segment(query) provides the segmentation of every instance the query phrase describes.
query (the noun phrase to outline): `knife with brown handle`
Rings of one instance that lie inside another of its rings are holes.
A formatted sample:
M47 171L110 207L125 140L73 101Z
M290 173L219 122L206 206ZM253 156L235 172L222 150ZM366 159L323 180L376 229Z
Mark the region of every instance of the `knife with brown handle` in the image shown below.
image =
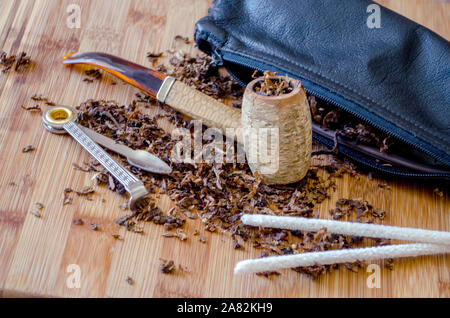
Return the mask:
M203 124L209 127L221 129L223 134L227 135L226 128L231 128L235 129L241 127L241 115L240 111L217 101L213 98L206 95L169 76L145 67L105 53L88 52L86 53L68 54L64 59L63 63L67 65L72 64L86 64L98 67L120 78L126 82L144 91L145 93L154 97L159 101L168 105L176 110L197 120L201 120ZM235 138L234 134L228 137Z

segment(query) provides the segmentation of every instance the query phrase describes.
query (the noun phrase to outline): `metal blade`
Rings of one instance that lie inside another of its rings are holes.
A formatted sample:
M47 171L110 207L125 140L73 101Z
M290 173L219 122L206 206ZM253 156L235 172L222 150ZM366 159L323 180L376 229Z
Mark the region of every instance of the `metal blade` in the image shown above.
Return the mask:
M126 82L142 90L155 98L166 76L166 75L160 72L155 71L137 64L106 53L92 52L88 52L84 53L79 53L75 54L69 53L64 58L63 64L69 65L74 64L85 64L95 66L100 68L120 78Z

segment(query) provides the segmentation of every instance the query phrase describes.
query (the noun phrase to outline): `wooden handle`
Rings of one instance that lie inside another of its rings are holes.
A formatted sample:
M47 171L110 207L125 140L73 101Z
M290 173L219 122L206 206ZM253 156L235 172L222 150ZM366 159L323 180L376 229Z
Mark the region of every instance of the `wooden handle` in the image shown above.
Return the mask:
M236 129L241 127L241 113L238 109L234 109L217 101L213 98L202 93L194 89L179 81L175 81L164 102L176 110L193 118L202 121L203 124L211 128L221 129L223 134L232 138L235 138ZM233 135L227 133L226 128L234 128Z

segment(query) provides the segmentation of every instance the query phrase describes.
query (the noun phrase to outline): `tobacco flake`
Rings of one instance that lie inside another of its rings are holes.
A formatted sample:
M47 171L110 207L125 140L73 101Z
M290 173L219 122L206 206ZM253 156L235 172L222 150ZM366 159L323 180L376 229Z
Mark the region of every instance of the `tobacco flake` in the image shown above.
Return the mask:
M205 226L205 230L209 231L210 232L215 232L216 230L216 226L212 223L207 223Z
M32 100L35 101L48 101L48 98L40 94L33 94L31 97Z
M84 221L80 218L76 219L73 221L74 226L75 225L84 225Z
M42 216L40 212L44 207L44 205L42 203L38 202L37 201L34 205L33 209L30 212L32 215L38 218L41 218Z
M27 53L23 52L22 51L16 59L15 71L22 71L26 69L30 66L31 62L31 59L28 55L27 57Z
M170 260L160 259L161 262L159 266L160 271L164 274L170 274L174 272L175 270L175 264L173 260Z
M35 150L35 147L31 145L29 145L25 147L22 149L23 154L24 153L30 152Z
M82 171L84 172L88 172L90 171L89 167L82 167L76 163L72 163L73 168L76 170Z
M233 241L233 248L236 249L242 249L243 247L235 238Z
M170 238L171 237L175 237L182 241L188 240L186 239L188 238L187 236L184 232L184 231L178 228L176 231L176 233L170 233L172 232L166 233L165 233L161 236Z
M14 71L19 72L26 70L31 64L31 59L25 52L21 52L18 56L14 55L9 55L5 52L1 51L0 54L0 64L2 67L2 72L4 73L8 73L13 67L14 65Z
M97 69L89 69L85 71L85 73L88 77L83 79L83 81L88 82L86 83L91 83L95 80L101 80L102 78L103 77L101 72Z
M127 276L125 280L128 284L132 286L133 285L135 284L134 279L129 276Z
M74 191L80 196L87 195L95 192L94 188L91 186L86 186L82 187L80 190Z
M266 278L271 278L271 276L278 276L282 274L276 271L265 271L263 272L259 272L255 274L258 276L262 276Z
M67 205L72 203L72 197L69 195L74 191L70 188L65 188L63 192L63 205Z
M37 112L41 112L41 109L39 105L29 106L27 107L23 105L21 105L21 108L27 111L31 111L31 112L35 111Z
M164 54L162 52L156 53L154 53L148 52L147 55L148 60L153 63L154 62Z
M1 53L0 51L0 62L2 66L2 72L5 73L9 72L11 69L15 61L15 55L12 55L8 56L7 53L2 51Z
M174 38L175 41L181 40L182 41L186 44L189 44L190 42L189 38L187 37L182 36L180 35L176 35Z

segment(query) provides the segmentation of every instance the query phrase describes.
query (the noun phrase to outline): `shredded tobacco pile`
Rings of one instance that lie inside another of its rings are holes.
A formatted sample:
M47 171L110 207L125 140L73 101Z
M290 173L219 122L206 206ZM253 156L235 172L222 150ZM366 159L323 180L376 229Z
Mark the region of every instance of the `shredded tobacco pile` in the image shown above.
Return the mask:
M237 107L241 107L241 99L245 89L235 81L227 74L221 74L217 68L211 66L212 58L203 54L192 57L179 50L169 58L169 65L162 65L158 66L155 64L158 58L162 57L164 53L148 53L148 56L153 66L173 77L182 81L208 95L221 101L226 98L230 100L231 105Z
M334 106L311 95L308 96L313 121L325 128L335 130L337 135L344 137L345 139L359 143L368 145L379 148L380 152L385 152L394 146L394 140L388 135L358 120L358 119L346 112L338 109Z
M258 94L266 96L278 96L292 92L293 88L290 86L290 82L288 77L282 78L273 78L278 74L275 72L265 71L263 75L263 79L255 84L254 89ZM254 78L258 78L258 71L255 71L252 76Z
M177 142L159 126L157 119L165 118L176 126L188 128L193 128L192 122L185 121L182 115L168 107L161 105L152 98L139 93L129 106L123 106L111 101L89 100L79 106L79 123L134 149L143 149L152 152L171 166L174 172L168 176L155 175L130 166L124 158L118 160L142 180L151 193L168 195L176 204L176 208L166 213L161 210L153 199L136 211L115 220L117 224L125 227L130 231L141 232L140 223L146 221L162 225L169 231L176 229L176 233L166 235L177 237L181 240L185 240L185 233L179 229L186 223L186 218L200 218L209 232L227 231L232 235L234 248L243 248L243 242L250 242L254 248L262 249L262 257L272 254L287 254L353 247L360 243L361 238L330 234L324 229L317 233L271 229L262 229L245 226L239 221L242 213L255 213L311 217L318 217L315 207L328 198L335 187L333 179L345 173L355 173L351 166L337 162L311 168L306 177L298 183L286 186L269 186L263 183L257 175L252 175L247 163L237 163L236 157L233 163L220 164L204 162L200 163L178 163L171 160L171 151ZM178 52L170 61L172 69L168 70L165 66L159 66L162 70L207 94L218 99L224 98L234 100L233 106L239 107L243 89L229 77L210 70L210 58L205 56L190 57ZM340 199L331 213L336 220L343 217L360 222L374 222L383 218L386 212L374 208L366 202L359 200ZM104 184L111 190L121 194L125 193L123 186L96 161L91 159L87 169L96 172L96 183ZM295 271L308 274L315 278L338 266L314 266L306 268L296 268ZM154 118L140 111L141 106L151 107L160 105L165 111ZM359 268L361 264L347 264L346 267L352 270ZM266 278L280 273L259 273ZM160 54L150 54L153 62L159 58ZM330 112L320 110L325 118ZM207 145L212 140L204 140L202 144ZM68 195L65 191L65 200L69 200ZM376 241L376 245L386 242Z
M159 127L156 119L140 112L136 100L128 106L122 106L112 102L90 100L78 106L80 124L90 128L134 149L145 149L157 155L174 169L170 176L154 175L130 166L125 159L120 159L122 164L128 168L140 178L151 192L157 194L167 194L176 204L176 208L169 213L165 213L159 209L154 201L136 211L117 219L116 223L134 232L141 221L148 221L163 225L168 231L182 227L188 218L200 218L204 223L207 230L214 232L218 229L229 231L234 238L233 245L236 249L242 247L237 240L250 241L255 248L259 248L278 254L288 254L307 251L352 247L360 241L350 237L331 235L325 232L318 234L304 233L297 231L252 228L241 225L240 216L244 213L259 213L310 217L314 217L314 207L329 197L335 186L333 178L352 171L348 166L336 163L328 166L312 168L305 179L297 184L286 186L270 186L263 184L258 176L253 176L247 164L232 163L228 164L201 163L193 164L171 162L171 150L177 141ZM87 169L97 172L97 182L120 194L125 192L122 185L101 167L95 160L91 160ZM364 217L368 213L373 216L373 208L367 208L367 203L356 201L349 201L348 205ZM179 126L190 127L190 123L183 121L173 110L166 108L166 113L158 117L165 117ZM315 277L333 267L331 266L295 269ZM171 235L185 240L184 232L179 231ZM345 206L341 201L339 208Z

